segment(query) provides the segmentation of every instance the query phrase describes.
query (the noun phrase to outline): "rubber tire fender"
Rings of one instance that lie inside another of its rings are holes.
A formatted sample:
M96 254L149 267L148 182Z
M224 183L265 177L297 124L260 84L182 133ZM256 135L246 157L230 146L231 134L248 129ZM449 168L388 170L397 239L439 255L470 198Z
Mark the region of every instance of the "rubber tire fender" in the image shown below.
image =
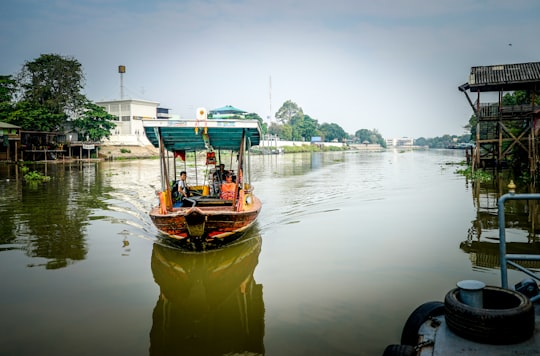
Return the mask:
M406 322L403 328L401 338L401 344L406 345L417 345L419 337L418 335L418 331L421 325L432 317L437 316L443 315L445 310L444 302L436 301L431 301L423 304L418 307L411 313Z
M413 356L417 354L417 352L413 346L409 345L403 345L391 344L386 347L383 353L383 356Z
M488 344L513 344L522 342L532 337L535 327L535 313L533 304L525 295L516 291L487 285L483 290L483 308L473 307L462 303L459 297L460 289L456 288L448 292L445 297L445 317L448 328L457 335L472 341Z

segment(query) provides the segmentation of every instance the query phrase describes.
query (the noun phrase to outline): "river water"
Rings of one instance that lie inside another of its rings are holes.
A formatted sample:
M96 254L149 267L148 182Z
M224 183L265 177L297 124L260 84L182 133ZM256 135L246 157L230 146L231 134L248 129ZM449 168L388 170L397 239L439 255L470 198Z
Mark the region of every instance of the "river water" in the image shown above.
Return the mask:
M13 355L342 355L380 355L388 344L399 343L404 321L417 306L428 301L441 301L460 279L477 279L492 285L500 285L496 240L496 199L505 189L502 184L474 185L455 172L464 158L463 150L400 151L389 150L384 152L348 152L251 156L252 180L263 207L256 226L237 242L225 249L204 253L188 253L171 248L153 226L147 212L157 201L154 191L159 188L159 160L147 160L38 165L34 168L52 177L50 182L34 186L23 182L13 166L0 166L0 354ZM516 224L506 235L519 246L538 248L529 228ZM514 218L526 226L529 219Z

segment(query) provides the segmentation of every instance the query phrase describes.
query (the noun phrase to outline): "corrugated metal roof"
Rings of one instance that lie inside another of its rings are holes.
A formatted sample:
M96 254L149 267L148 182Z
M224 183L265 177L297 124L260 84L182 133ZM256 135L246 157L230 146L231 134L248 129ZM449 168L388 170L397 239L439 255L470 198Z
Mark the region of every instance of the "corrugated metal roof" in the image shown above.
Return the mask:
M468 83L464 84L460 89L469 89L474 92L479 91L523 90L535 87L540 90L540 62L530 62L528 63L502 64L496 65L471 67Z
M211 110L210 109L210 113L236 113L240 114L243 113L247 113L247 112L238 108L234 107L230 105L226 105L226 106L219 108Z

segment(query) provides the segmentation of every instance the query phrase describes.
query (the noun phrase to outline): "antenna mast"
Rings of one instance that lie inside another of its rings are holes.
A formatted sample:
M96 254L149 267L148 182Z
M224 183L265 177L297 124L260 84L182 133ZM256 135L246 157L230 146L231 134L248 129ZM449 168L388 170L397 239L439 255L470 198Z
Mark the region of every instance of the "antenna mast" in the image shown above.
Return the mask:
M268 119L271 123L272 121L273 116L272 111L272 84L271 75L269 78L269 112Z

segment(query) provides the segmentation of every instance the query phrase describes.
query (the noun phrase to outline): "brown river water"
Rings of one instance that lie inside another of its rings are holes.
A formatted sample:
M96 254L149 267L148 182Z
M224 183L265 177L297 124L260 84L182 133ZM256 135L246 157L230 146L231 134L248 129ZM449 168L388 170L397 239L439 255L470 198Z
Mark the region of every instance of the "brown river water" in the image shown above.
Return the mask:
M383 152L350 152L251 156L252 182L263 206L256 225L230 247L206 253L185 252L170 247L149 220L148 211L157 201L155 191L159 186L159 161L155 159L124 161L37 165L33 168L52 176L49 182L35 186L22 181L12 165L0 165L0 355L381 355L386 345L400 342L402 327L412 311L423 302L444 300L444 295L462 279L475 279L500 287L497 245L497 197L506 191L506 181L474 186L456 171L464 158L463 150L400 151L390 150ZM508 240L526 250L537 249L536 236L524 209L516 201L512 209L515 225L506 231ZM522 277L510 273L510 283L517 283Z

